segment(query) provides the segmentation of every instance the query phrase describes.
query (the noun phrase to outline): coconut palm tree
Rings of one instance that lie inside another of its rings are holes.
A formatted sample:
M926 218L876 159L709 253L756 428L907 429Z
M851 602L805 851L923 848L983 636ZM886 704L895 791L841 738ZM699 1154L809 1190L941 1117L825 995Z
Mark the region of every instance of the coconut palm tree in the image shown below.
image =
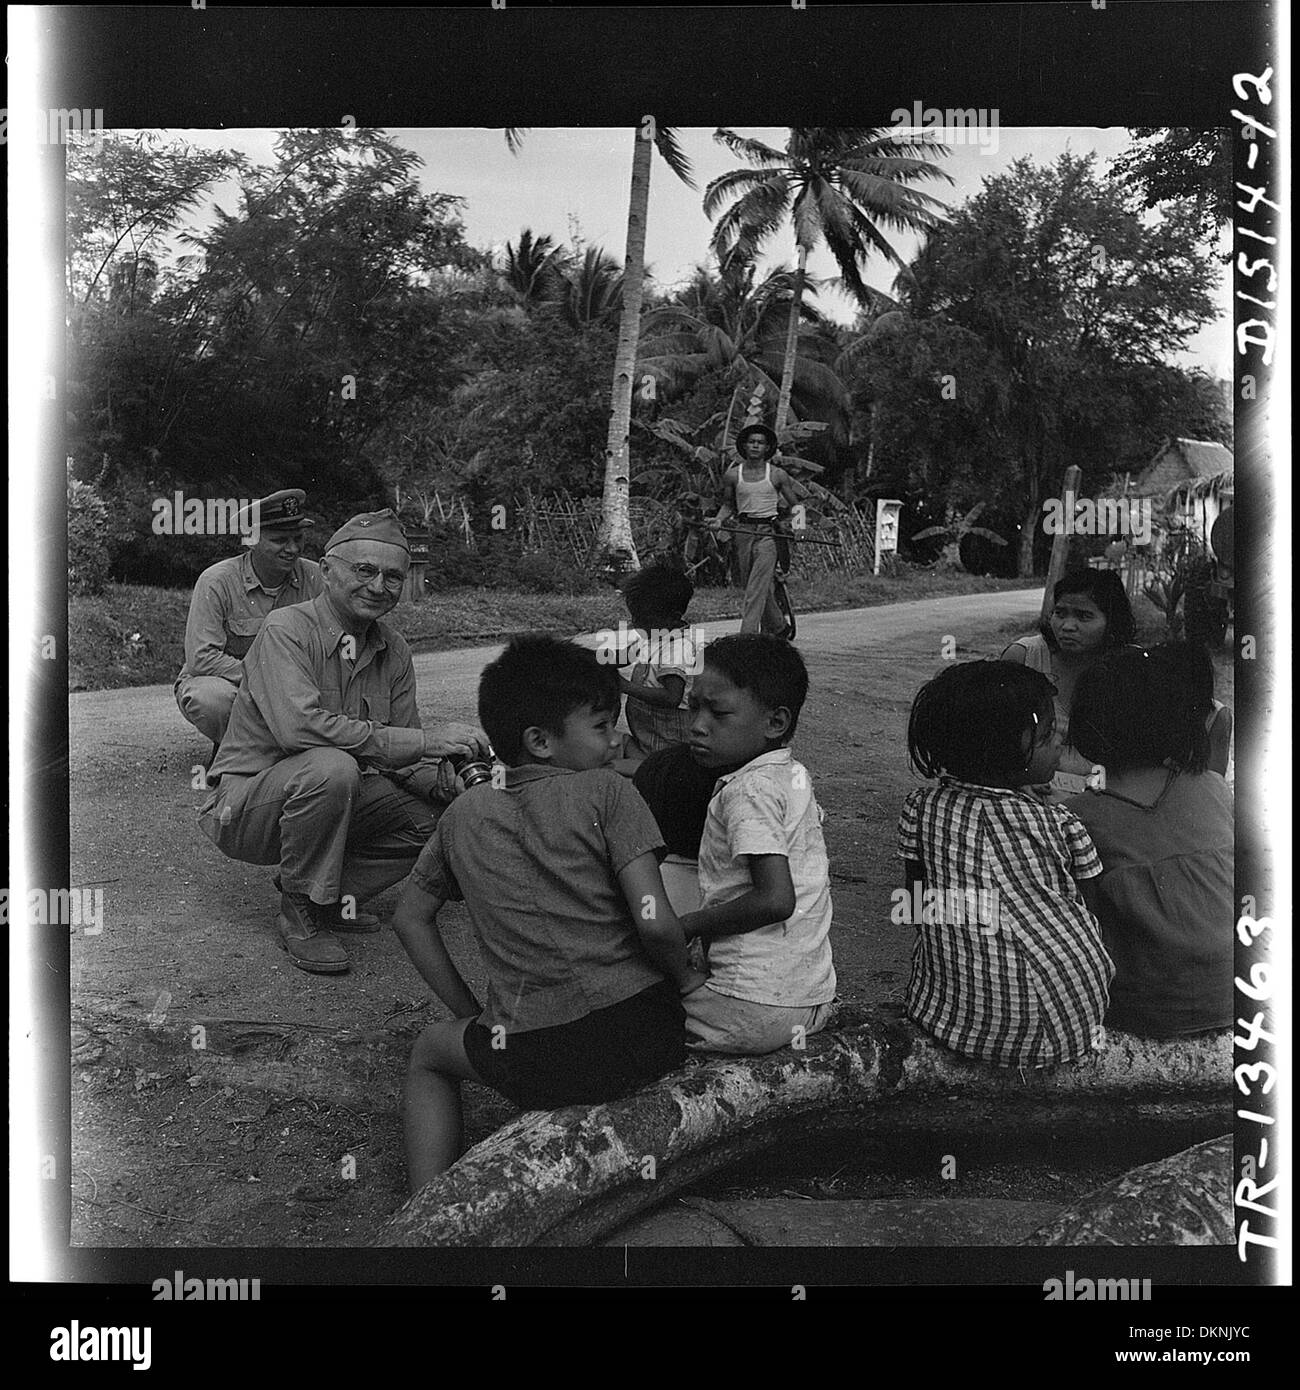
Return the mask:
M524 227L521 232L517 246L506 242L499 274L506 287L512 291L524 309L531 312L556 298L569 262L568 252L548 235L534 236L530 228Z
M673 301L649 312L644 321L636 375L653 374L660 400L672 400L712 372L720 372L730 385L762 389L775 401L782 372L786 321L796 277L783 266L759 279L753 262L732 257L715 271L699 265L690 283L674 295ZM792 389L802 408L800 413L828 420L836 437L846 437L850 403L847 390L830 363L839 350L829 325L810 300L820 283L810 278L805 285Z
M893 127L879 128L791 128L784 152L720 128L714 138L756 168L733 170L714 179L705 191L704 210L711 218L732 200L716 224L710 246L721 255L735 250L749 258L790 218L797 251L796 283L788 317L783 369L775 425L778 434L786 427L793 384L801 299L808 254L824 241L840 266L842 284L864 304L870 299L859 270L874 250L902 269L903 262L881 229L904 232L927 231L939 225L945 205L911 185L923 180L952 178L923 156L948 152L928 135L906 136Z
M653 143L671 170L690 187L694 187L689 161L680 150L674 130L645 117L635 133L624 270L623 303L614 368L610 423L606 446L602 518L593 553L594 565L611 577L638 566L630 525L630 473L629 440L632 398L645 276L644 254Z
M599 247L592 246L586 248L580 261L571 261L565 272L558 277L552 295L553 308L569 326L576 329L588 324L609 320L619 313L624 297L625 276L616 260Z
M612 576L638 566L630 525L630 462L628 449L633 383L645 273L644 252L651 166L650 146L652 142L674 173L690 187L694 187L689 161L680 150L674 129L659 125L647 115L636 129L634 148L623 281L622 309L614 369L610 425L607 439L601 523L593 551L594 565ZM508 149L517 154L527 128L503 128Z

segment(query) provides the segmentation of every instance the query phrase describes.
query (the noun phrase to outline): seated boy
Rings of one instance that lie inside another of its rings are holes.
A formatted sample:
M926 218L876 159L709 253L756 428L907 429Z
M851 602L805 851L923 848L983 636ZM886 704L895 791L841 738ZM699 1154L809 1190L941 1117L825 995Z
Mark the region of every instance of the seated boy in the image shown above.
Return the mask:
M698 860L709 803L720 774L737 770L733 767L712 769L701 766L689 745L681 744L654 752L637 766L632 781L656 820L667 852L659 867L671 905L678 916L697 909L701 906Z
M691 581L681 572L664 565L650 565L632 575L623 586L624 598L632 623L640 639L629 651L631 671L626 677L620 674L620 689L626 697L626 716L632 739L624 754L638 760L655 751L688 742L690 717L687 701L693 678L699 669L698 645L686 622L685 614L694 592Z
M700 936L707 948L709 979L684 997L689 1045L698 1051L761 1054L798 1042L827 1025L837 985L828 935L832 917L827 857L820 825L821 815L805 768L792 758L789 746L807 690L807 671L797 650L781 637L740 633L711 643L691 693L690 749L700 766L720 773L709 805L698 858L703 907L681 918L688 937Z
M480 1080L526 1110L612 1100L680 1066L685 1057L680 993L700 986L705 976L688 965L683 930L667 902L654 853L663 845L653 819L634 787L608 767L619 750L617 675L592 652L540 634L516 639L481 675L478 717L506 768L503 779L469 788L448 809L414 867L393 926L420 974L454 1016L430 1025L416 1042L406 1084L406 1133L410 1181L414 1191L455 1162L463 1143L459 1081ZM436 925L445 901L464 898L488 977L487 1001L481 1005L457 972Z

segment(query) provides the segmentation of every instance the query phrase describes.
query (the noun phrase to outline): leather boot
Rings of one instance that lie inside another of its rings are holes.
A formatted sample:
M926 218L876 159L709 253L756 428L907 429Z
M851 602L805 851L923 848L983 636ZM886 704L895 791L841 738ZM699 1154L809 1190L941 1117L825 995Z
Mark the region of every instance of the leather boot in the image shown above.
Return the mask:
M343 917L341 902L330 905L316 905L319 910L329 918L328 922L323 922L330 930L355 933L375 933L381 929L380 917L355 907L350 917ZM273 877L273 885L277 892L283 893L281 877L278 871Z
M327 928L327 910L313 903L306 894L286 893L281 894L281 909L276 923L282 944L297 967L310 973L343 973L349 970L349 960L344 947Z

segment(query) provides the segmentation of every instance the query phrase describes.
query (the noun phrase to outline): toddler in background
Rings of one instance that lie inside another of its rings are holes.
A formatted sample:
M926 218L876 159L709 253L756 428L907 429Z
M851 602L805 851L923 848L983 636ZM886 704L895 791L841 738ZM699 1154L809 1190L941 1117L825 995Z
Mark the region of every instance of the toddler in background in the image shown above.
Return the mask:
M1027 789L1051 780L1060 753L1054 730L1054 688L1045 674L1003 660L951 664L920 690L912 707L908 732L909 757L916 770L939 785L908 792L899 820L899 846L909 890L917 883L940 894L934 901L954 906L919 921L905 1006L909 1017L954 1051L998 1067L1042 1067L1076 1060L1103 1045L1108 983L1113 971L1088 904L1102 864L1083 824L1070 810L1043 801ZM961 904L992 905L988 914L956 910Z
M1071 737L1082 754L1106 766L1105 788L1088 791L1066 803L1088 829L1102 861L1097 911L1105 944L1116 965L1106 1023L1149 1037L1168 1037L1228 1026L1233 1022L1234 831L1232 794L1220 773L1207 768L1213 712L1207 708L1210 677L1208 655L1181 643L1144 651L1129 649L1106 656L1078 680L1071 715Z
M666 565L649 565L630 576L623 585L624 602L639 639L629 650L631 671L619 678L620 689L626 697L626 717L631 736L623 757L638 760L657 750L688 742L689 732L688 698L693 680L699 669L699 647L684 617L695 590L685 574Z

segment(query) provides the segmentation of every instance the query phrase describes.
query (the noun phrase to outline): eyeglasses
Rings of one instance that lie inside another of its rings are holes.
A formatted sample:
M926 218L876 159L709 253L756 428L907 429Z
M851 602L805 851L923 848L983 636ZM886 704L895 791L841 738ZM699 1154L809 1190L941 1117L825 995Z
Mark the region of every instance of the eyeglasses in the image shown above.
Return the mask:
M348 566L357 580L366 586L371 584L382 575L383 587L388 590L400 591L406 580L405 572L394 570L383 570L368 562L355 563L337 555L326 556L332 562L338 562Z

